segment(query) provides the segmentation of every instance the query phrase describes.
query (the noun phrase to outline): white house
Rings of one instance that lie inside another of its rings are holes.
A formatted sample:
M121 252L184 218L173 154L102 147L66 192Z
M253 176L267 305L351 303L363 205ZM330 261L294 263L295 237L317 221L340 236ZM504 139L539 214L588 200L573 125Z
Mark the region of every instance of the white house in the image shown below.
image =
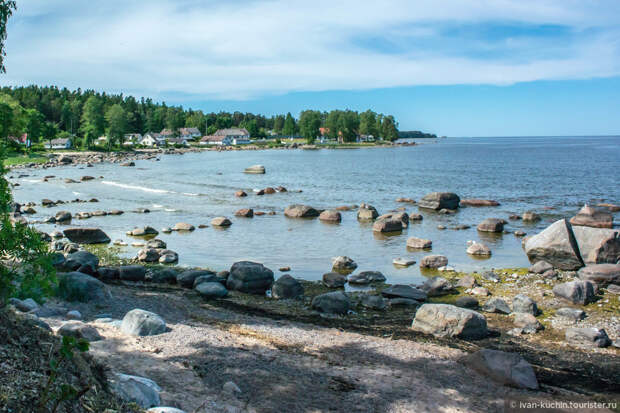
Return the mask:
M193 140L201 137L201 134L198 128L192 127L188 127L190 128L180 128L179 131L179 137L183 138L187 140Z
M130 134L125 134L124 139L123 146L132 146L137 144L141 142L142 138L142 135L138 133L134 133Z
M252 143L251 142L249 138L250 137L234 137L232 140L232 145L240 145Z
M232 139L228 137L224 136L217 136L213 135L211 136L205 136L200 140L200 144L202 145L206 145L213 146L213 145L220 146L228 146L232 145Z
M64 139L54 139L46 143L45 146L48 149L69 149L72 147L72 143L71 139L66 138Z
M143 136L141 140L139 141L140 145L147 146L164 146L166 142L166 138L160 134L158 133L150 132L143 135Z
M179 138L169 138L166 142L170 145L177 145L188 146L188 143L186 138L181 137Z

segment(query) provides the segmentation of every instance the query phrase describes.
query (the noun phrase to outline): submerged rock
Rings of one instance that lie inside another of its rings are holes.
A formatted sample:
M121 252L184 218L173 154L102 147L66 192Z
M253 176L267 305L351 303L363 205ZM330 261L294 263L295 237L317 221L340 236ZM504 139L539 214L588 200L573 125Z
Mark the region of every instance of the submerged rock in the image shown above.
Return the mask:
M483 232L488 232L499 233L503 231L505 222L504 220L496 218L487 218L480 223L477 227L477 230Z
M434 192L424 196L418 203L418 206L422 208L437 210L445 209L454 210L459 207L460 199L457 194L446 192Z
M228 227L232 225L232 223L228 218L224 217L216 217L211 220L211 224L212 226L221 227Z
M577 226L586 226L598 228L613 228L613 216L609 212L600 210L586 205L577 213L577 215L570 219L570 224Z
M244 173L251 174L265 174L266 172L266 170L264 166L262 165L255 165L245 168Z
M480 199L463 199L459 202L461 206L484 207L491 206L498 206L501 204L500 203L494 200Z
M414 237L410 237L407 241L406 246L408 247L406 248L417 249L431 249L432 247L432 242L431 240Z
M311 218L319 216L319 212L315 209L309 206L305 205L295 204L296 205L291 205L286 208L284 212L284 215L290 218Z
M376 209L376 208L371 205L365 203L360 205L357 215L357 219L363 221L368 221L376 219L379 215L379 214Z
M324 210L319 216L319 220L330 223L337 223L341 222L342 217L341 216L340 212L339 212L335 210Z
M471 255L478 256L487 256L485 257L491 256L491 252L490 248L486 245L482 243L474 242L467 248L466 252Z

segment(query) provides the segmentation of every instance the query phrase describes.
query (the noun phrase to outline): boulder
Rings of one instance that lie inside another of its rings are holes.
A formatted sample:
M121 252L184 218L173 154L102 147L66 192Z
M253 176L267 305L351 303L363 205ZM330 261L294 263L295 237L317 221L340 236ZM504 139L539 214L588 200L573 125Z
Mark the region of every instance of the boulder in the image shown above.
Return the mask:
M566 307L557 310L555 315L558 317L575 322L579 321L585 318L586 315L584 311L580 309L577 309Z
M407 241L406 246L408 247L406 248L417 249L431 249L432 247L432 242L431 240L414 237L410 237Z
M222 298L228 296L228 290L220 282L216 281L211 281L209 282L203 282L198 284L195 288L202 298L209 299Z
M319 216L319 212L315 209L309 206L296 204L297 205L291 205L286 208L284 212L284 216L291 218L311 218Z
M570 219L570 223L575 226L585 226L599 228L613 228L613 216L609 212L605 211L585 205L575 216Z
M266 172L266 170L264 166L262 165L255 165L245 168L244 173L251 174L265 174Z
M148 336L161 334L166 331L166 323L159 315L142 309L133 309L124 316L121 323L120 329L125 334L137 336Z
M609 263L614 264L620 262L620 230L615 230L598 228L594 228L583 226L573 226L572 228L575 239L578 245L579 250L582 259L585 264L598 264Z
M178 258L178 254L174 251L166 249L162 250L160 250L160 256L158 262L164 264L169 264L178 262L179 256Z
M332 259L332 270L336 272L351 272L357 268L357 263L350 258L346 256L339 256Z
M390 216L388 216L383 218L377 219L374 223L372 228L374 232L386 233L397 232L402 231L403 227L403 223L400 219Z
M357 219L363 221L367 221L376 219L379 215L379 214L376 209L376 208L371 205L365 203L360 205L357 215Z
M460 206L485 207L490 206L498 206L501 204L500 203L494 200L480 199L464 199L460 200Z
M72 217L71 213L67 211L61 211L57 212L54 218L55 218L56 222L63 222L70 221Z
M457 195L453 193L441 192L434 192L424 196L418 203L419 207L428 209L439 210L443 209L454 210L459 207L460 199Z
M63 231L65 237L74 242L81 244L99 244L108 243L111 241L109 237L101 229L97 228L68 228Z
M364 285L369 284L373 282L382 282L386 280L386 278L381 272L375 271L364 271L357 274L353 274L348 277L349 284L358 285Z
M202 283L209 282L219 282L219 277L214 273L210 273L207 275L201 275L195 278L193 284L192 288L196 289L197 286Z
M247 195L248 194L244 191L240 190L236 192L235 191L235 196L238 197L246 197Z
M77 339L83 339L90 342L103 340L103 337L98 333L97 329L87 324L77 321L65 322L58 330L56 334L63 336L73 337Z
M504 228L504 220L495 218L487 218L480 223L477 227L477 230L483 232L488 232L499 233L503 232Z
M341 216L340 212L339 212L335 210L324 210L319 216L319 220L330 223L337 223L341 222L342 217Z
M110 297L110 293L107 287L100 281L86 274L79 272L72 272L68 273L58 273L58 295L59 297L68 301L77 301L86 302L94 300L102 300Z
M615 284L620 285L620 264L593 264L582 268L577 272L580 279L592 282L600 286L606 286L610 284Z
M583 264L571 225L567 220L563 219L553 223L544 230L538 234L526 239L524 243L524 248L530 262L535 263L539 261L545 261L557 268L564 270L576 270L583 266Z
M613 204L609 203L601 203L597 204L597 207L604 208L610 211L611 212L620 212L620 205Z
M431 334L437 337L457 337L465 339L481 339L488 335L486 318L482 315L472 310L458 307L447 304L423 304L417 311L411 327L413 330L427 334Z
M393 265L399 267L408 267L416 263L416 261L412 259L402 258L403 257L399 257L392 260Z
M485 257L491 256L491 252L490 248L486 245L482 243L474 242L467 248L466 252L471 255Z
M110 389L122 400L129 403L134 403L143 408L148 408L158 406L161 402L159 393L162 389L153 381L143 377L127 375L125 374L115 373L110 381Z
M342 274L334 272L331 272L323 274L322 281L325 286L329 288L340 288L344 286L347 281L347 277Z
M160 254L159 249L151 248L145 248L140 250L139 249L136 259L141 262L158 262L161 255Z
M312 308L322 313L343 315L348 313L350 305L349 298L343 292L337 291L328 293L321 294L314 297L311 303Z
M67 255L64 267L72 271L78 271L87 274L92 275L96 274L97 268L99 264L99 258L95 255L89 252L85 251L77 251Z
M530 267L528 271L532 273L541 274L545 273L546 271L553 270L553 266L547 262L545 261L538 261Z
M483 305L482 310L486 312L493 313L510 314L511 310L507 303L503 299L499 298L492 298Z
M525 222L533 223L541 220L540 216L536 213L531 211L525 211L520 218Z
M531 365L517 353L509 353L501 351L488 349L483 349L473 353L469 354L462 358L461 362L483 375L489 377L503 385L524 389L537 390L539 386L535 373Z
M555 296L566 300L575 304L579 304L584 305L594 301L595 296L594 285L592 282L588 281L578 280L555 285L552 290Z
M24 312L28 312L36 309L40 307L39 306L38 303L31 298L28 298L24 300L21 300L17 298L10 298L9 302L18 310Z
M150 274L149 281L156 283L168 283L172 284L176 282L177 272L172 269L167 269L163 269L155 270Z
M447 256L439 255L429 255L422 258L420 262L420 267L423 268L436 269L443 266L447 266L448 262Z
M409 215L409 220L412 222L416 222L421 221L423 220L423 216L421 214L417 213L413 213Z
M529 297L523 294L518 294L513 298L512 305L512 311L516 313L527 313L536 316L539 312L536 302Z
M375 295L363 295L360 304L364 307L375 310L385 310L387 306L388 302L385 298Z
M213 271L207 270L187 270L176 275L176 279L177 283L181 286L185 288L194 288L196 279L203 276L210 277L210 281L215 281L217 277Z
M167 244L163 241L159 239L155 238L156 239L149 240L146 244L146 246L147 248L164 249L167 247Z
M247 261L241 261L233 264L230 270L230 274L226 285L229 290L235 290L247 293L256 294L264 294L272 285L274 281L274 275L272 270L259 263Z
M276 192L276 190L275 189L271 187L268 187L263 190L264 192L264 194L275 194Z
M228 227L232 225L232 222L226 217L221 216L223 217L216 217L211 220L211 225L217 227Z
M428 297L432 297L445 295L450 294L455 290L452 285L449 281L442 277L438 277L433 277L425 281L421 288L424 292L425 291Z
M58 157L58 162L64 164L69 164L73 162L73 159L70 157L66 155L62 155Z
M529 313L525 313L515 312L513 315L513 322L516 327L520 329L525 333L534 333L544 328L540 322L533 315Z
M290 275L286 274L279 278L273 283L272 290L272 297L278 299L289 299L298 298L304 295L304 288L301 283Z
M611 341L604 329L595 328L568 328L565 333L565 340L569 343L577 346L596 347L606 347L611 345Z
M475 287L477 284L476 280L473 276L469 275L466 275L459 279L456 285L456 287L460 287L468 289L471 288Z
M136 228L128 232L128 235L135 236L143 236L154 235L158 235L158 231L150 226L145 226L147 227L140 228Z
M425 301L427 298L427 293L417 288L412 287L407 285L396 284L382 290L381 293L384 297L389 298L402 298L409 299L417 301Z
M121 266L119 269L119 279L127 281L144 281L146 274L146 267L139 265L131 265L129 266Z
M479 304L478 300L472 297L466 296L462 296L455 300L455 305L458 307L466 308L471 309L477 309L479 305Z
M240 217L252 218L254 215L254 210L250 208L246 208L236 211L234 215Z
M176 223L172 229L175 231L193 231L195 230L195 226L188 223L180 222L181 223Z

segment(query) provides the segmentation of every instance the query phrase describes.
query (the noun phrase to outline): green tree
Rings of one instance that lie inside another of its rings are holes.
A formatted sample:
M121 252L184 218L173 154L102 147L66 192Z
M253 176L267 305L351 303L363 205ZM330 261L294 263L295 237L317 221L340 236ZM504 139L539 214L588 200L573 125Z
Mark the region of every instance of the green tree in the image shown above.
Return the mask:
M12 0L0 0L0 73L6 73L6 69L4 65L4 58L6 55L4 48L4 42L7 36L6 28L6 24L9 17L11 17L13 12L16 8L16 2Z
M297 130L297 126L295 120L292 116L290 112L288 112L286 116L282 132L283 135L288 136L293 136L296 134Z
M319 129L321 125L321 113L316 111L310 110L305 111L301 112L299 120L299 127L301 135L305 138L308 144L312 144L320 133Z
M38 110L34 109L26 109L25 112L26 121L25 130L31 142L38 142L43 134L43 127L45 123L44 117Z
M240 127L245 128L249 133L251 137L255 137L258 135L259 129L257 125L257 121L254 119L250 120L241 122Z
M6 144L8 144L8 137L14 122L14 115L13 108L6 103L0 101L0 139Z
M337 139L339 130L338 129L339 119L343 111L335 110L331 110L327 116L325 123L325 127L328 129L327 134L329 138L333 139Z
M49 143L51 149L51 144L53 139L55 139L58 133L58 128L56 124L48 121L49 122L45 122L42 128L42 135Z
M84 105L82 116L80 129L84 136L84 145L87 149L91 147L93 141L104 133L105 127L105 121L102 101L96 96L94 95L89 97Z
M273 131L277 134L281 134L284 127L285 120L285 116L283 115L277 115L274 120L273 123Z
M356 139L359 126L359 118L357 112L347 110L340 115L338 121L338 132L343 138L344 142L354 142Z
M382 128L383 139L391 141L398 139L398 125L392 115L388 115L383 117Z
M377 121L376 120L376 113L370 110L368 110L360 114L359 133L365 135L371 135L375 137L378 135L376 125Z
M120 104L116 104L111 106L106 113L106 118L108 125L108 151L112 145L120 145L127 130L127 116L125 111Z

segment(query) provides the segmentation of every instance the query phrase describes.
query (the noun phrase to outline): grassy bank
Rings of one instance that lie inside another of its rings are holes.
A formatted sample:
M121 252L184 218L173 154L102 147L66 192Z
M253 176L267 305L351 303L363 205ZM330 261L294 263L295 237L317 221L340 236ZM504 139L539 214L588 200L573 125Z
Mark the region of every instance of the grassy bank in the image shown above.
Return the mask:
M8 155L8 157L4 161L5 166L11 166L27 164L34 163L45 163L48 159L47 157L38 153L20 154L13 153Z

